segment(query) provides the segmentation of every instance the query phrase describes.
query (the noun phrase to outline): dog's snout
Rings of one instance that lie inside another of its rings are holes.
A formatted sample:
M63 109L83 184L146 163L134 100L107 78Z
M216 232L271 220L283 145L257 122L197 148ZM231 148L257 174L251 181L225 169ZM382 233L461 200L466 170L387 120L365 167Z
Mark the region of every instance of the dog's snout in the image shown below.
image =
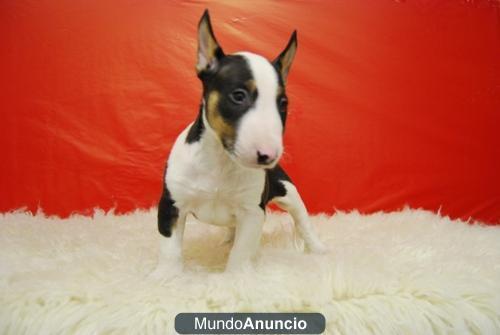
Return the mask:
M276 160L278 155L276 154L278 153L266 150L257 150L257 163L261 165L267 165L272 163Z

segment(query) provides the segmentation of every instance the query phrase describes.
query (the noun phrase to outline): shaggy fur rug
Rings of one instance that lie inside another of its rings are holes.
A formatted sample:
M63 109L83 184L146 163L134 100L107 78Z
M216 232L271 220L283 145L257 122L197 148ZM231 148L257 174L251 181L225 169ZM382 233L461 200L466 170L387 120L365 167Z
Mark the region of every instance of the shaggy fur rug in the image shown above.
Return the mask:
M454 221L426 211L406 209L400 212L362 215L355 212L311 217L322 239L331 248L327 255L302 254L301 243L295 240L290 218L285 214L269 214L260 253L253 267L234 274L222 273L229 249L229 245L220 245L224 235L220 228L192 222L187 225L184 250L185 270L183 276L164 281L145 278L156 262L159 235L156 230L155 211L139 212L122 216L97 212L93 218L77 216L64 220L18 213L0 215L0 334L174 334L173 321L176 313L194 311L258 312L273 311L312 311L324 313L327 323L327 334L423 334L500 334L500 228Z

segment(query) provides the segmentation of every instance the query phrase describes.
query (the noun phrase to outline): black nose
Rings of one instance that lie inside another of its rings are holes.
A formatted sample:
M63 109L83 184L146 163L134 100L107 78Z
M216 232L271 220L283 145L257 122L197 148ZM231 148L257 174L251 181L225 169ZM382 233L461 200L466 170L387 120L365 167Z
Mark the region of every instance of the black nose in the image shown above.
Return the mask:
M257 160L258 164L265 165L267 165L273 162L274 160L274 158L271 158L269 155L261 153L260 151L257 151Z

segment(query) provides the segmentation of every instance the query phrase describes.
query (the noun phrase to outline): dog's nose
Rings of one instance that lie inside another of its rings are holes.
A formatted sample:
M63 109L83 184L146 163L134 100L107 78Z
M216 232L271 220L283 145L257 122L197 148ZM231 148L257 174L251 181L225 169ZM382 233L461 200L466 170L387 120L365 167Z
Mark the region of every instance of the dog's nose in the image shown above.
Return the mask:
M257 163L261 165L267 165L272 163L276 160L277 156L277 153L273 153L272 151L264 150L257 150Z

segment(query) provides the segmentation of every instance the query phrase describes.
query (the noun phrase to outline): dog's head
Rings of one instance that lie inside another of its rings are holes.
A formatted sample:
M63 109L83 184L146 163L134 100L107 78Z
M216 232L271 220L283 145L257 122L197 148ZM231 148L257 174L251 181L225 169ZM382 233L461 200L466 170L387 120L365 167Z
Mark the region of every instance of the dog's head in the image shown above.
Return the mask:
M259 55L248 52L240 52L233 54L225 55L215 38L210 21L208 11L205 11L198 26L198 50L197 73L203 84L203 116L205 123L217 136L228 154L241 165L258 168L271 168L277 163L283 152L283 143L282 139L287 113L288 100L286 95L285 86L287 76L297 48L296 32L293 33L286 47L276 59L271 62Z

